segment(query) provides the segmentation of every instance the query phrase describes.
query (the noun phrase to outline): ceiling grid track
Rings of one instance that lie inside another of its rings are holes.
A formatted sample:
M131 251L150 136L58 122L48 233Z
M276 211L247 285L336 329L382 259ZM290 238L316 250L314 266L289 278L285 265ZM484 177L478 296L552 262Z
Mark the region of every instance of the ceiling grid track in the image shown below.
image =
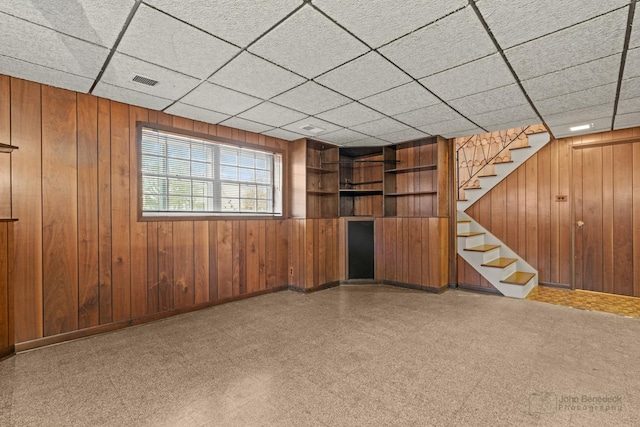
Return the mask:
M456 113L473 124L475 127L482 129L486 132L486 129L467 117L455 108L449 104L406 71L400 67L386 56L377 50L381 47L385 46L393 42L393 40L384 44L376 49L372 48L370 45L354 34L338 22L329 16L323 11L316 6L312 5L318 12L334 23L346 32L369 48L371 50L366 53L375 52L400 71L407 76L414 82L421 86L437 99ZM446 15L430 23L412 31L409 33L399 37L396 40L406 36L426 27L438 21L463 9L461 8ZM396 119L392 117L389 117L401 123L406 124ZM356 60L358 58L354 58L346 63ZM324 74L328 73L334 69L327 71ZM417 130L417 127L409 126ZM338 68L344 64L334 68ZM360 104L362 104L356 100Z
M634 0L630 0L628 17L623 50L622 53L617 85L613 109L613 113L611 125L611 130L614 130L620 96L620 93L624 76L624 72L628 49L631 37L631 33L633 26L633 22L635 13L636 1Z
M104 63L91 87L87 93L92 94L97 85L100 81L117 50L117 49L123 38L137 11L142 3L142 0L136 0L136 1L129 14L125 23L107 57Z
M545 121L539 111L526 91L520 79L507 58L502 48L495 37L475 3L475 0L469 0L469 4L472 8L482 25L494 44L496 48L512 75L523 95L539 119L543 122Z

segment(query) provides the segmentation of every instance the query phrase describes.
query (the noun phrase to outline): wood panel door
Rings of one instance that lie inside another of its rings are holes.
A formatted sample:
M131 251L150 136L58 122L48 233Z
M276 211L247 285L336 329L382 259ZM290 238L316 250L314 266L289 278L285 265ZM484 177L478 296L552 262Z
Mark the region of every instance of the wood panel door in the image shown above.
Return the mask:
M598 146L574 147L572 164L573 170L574 231L574 254L575 288L585 290L640 297L640 142Z

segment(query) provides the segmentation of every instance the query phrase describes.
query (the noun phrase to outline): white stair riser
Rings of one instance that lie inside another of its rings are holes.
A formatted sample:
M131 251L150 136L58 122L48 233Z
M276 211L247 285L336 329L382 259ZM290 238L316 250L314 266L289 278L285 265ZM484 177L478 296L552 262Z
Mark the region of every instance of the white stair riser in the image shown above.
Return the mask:
M501 256L500 252L500 248L496 248L486 252L472 251L464 251L466 255L478 263L481 264L487 263Z
M476 235L478 236L466 237L459 237L458 243L459 247L464 248L468 248L478 246L484 244L484 235Z
M465 233L470 231L470 223L468 222L458 222L457 225L457 233Z

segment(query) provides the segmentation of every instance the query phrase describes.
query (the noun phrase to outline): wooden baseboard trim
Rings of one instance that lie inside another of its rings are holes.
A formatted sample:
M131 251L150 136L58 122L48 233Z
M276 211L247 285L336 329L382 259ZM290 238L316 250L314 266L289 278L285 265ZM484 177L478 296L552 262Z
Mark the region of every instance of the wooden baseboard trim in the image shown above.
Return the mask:
M304 288L294 285L288 285L288 289L293 291L306 294L315 292L339 286L342 283L339 281L332 281L315 287L309 288Z
M477 285L473 285L460 283L457 285L458 289L459 289L489 294L494 295L498 295L502 296L502 295L498 290L494 288L490 288Z
M19 343L15 345L15 352L19 353L38 348L73 340L84 338L102 333L109 332L166 318L223 304L266 294L287 290L289 285L282 285L272 288L259 291L249 294L240 295L215 301L207 302L154 314L148 315L126 320L69 332Z
M0 361L1 361L15 354L15 347L16 346L13 345L0 349Z
M552 282L539 282L539 285L544 286L556 288L571 290L571 285L567 284L556 283Z
M416 290L423 291L440 294L444 292L449 289L448 285L439 288L420 285L402 282L390 281L386 280L381 282L387 285Z
M348 280L344 280L340 281L341 286L342 285L371 285L371 284L375 285L384 284L384 281L377 280L371 279L350 279Z

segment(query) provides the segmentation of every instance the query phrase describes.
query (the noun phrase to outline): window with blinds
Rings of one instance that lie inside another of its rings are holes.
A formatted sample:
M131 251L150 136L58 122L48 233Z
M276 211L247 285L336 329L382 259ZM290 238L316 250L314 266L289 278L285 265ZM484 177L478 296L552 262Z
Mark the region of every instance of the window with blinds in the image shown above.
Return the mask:
M144 216L163 215L282 215L282 156L278 153L247 148L143 127L141 133L142 211Z

